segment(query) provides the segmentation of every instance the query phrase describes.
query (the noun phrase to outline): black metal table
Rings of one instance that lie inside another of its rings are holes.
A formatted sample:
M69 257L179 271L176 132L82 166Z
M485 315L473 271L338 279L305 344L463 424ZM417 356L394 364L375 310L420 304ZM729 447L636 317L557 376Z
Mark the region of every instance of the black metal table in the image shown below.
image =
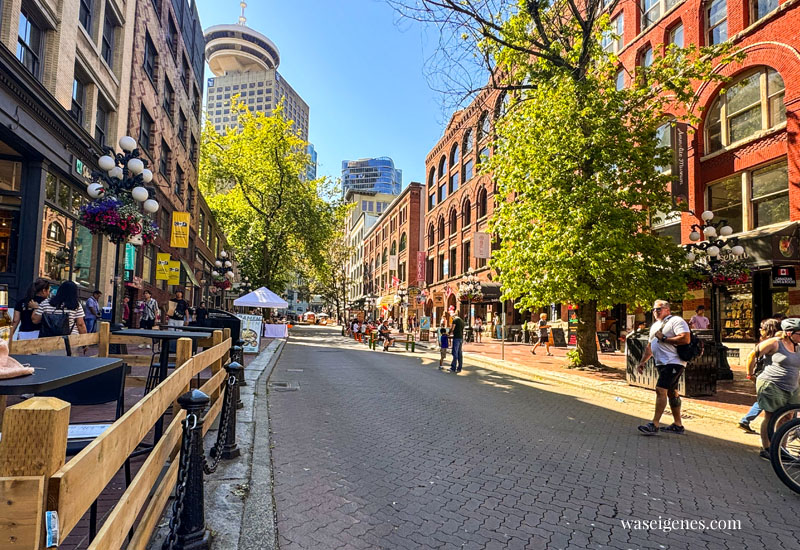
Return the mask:
M213 333L214 330L222 330L220 329L215 329L207 327L197 326L170 326L167 330L174 330L188 332L198 332Z
M155 343L156 339L160 341L159 370L159 383L166 379L168 370L170 349L169 342L176 341L181 338L188 338L192 340L195 345L198 340L206 339L212 336L210 331L201 332L174 330L125 329L113 332L118 335L149 338ZM163 415L156 424L154 441L157 442L161 437L163 430Z

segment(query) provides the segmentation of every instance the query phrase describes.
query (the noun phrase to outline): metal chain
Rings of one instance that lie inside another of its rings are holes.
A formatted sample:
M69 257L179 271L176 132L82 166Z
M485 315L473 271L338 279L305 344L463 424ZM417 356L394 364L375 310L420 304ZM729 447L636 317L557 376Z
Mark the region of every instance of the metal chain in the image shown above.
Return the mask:
M232 401L234 392L234 388L237 381L235 375L230 375L227 380L227 384L224 390L224 399L222 415L216 441L209 453L213 460L210 465L206 457L203 458L203 469L205 474L211 474L215 472L221 457L223 448L227 434L231 416L230 411L233 405Z
M178 472L178 477L175 492L175 497L172 507L172 515L169 522L169 533L162 546L162 550L173 550L175 544L176 544L181 523L181 517L184 506L184 501L190 455L189 451L193 436L193 431L197 424L198 420L196 414L188 414L184 420L183 425L184 428L180 453L180 462Z

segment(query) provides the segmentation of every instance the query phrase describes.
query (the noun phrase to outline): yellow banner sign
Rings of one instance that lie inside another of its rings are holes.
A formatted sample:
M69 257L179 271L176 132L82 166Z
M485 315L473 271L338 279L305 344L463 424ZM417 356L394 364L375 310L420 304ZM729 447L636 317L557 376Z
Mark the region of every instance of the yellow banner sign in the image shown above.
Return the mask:
M172 213L172 227L170 245L175 248L188 248L189 244L190 212L178 212L176 211Z
M169 280L169 264L171 259L170 254L166 253L157 253L156 274L156 280Z
M169 261L169 272L168 285L180 285L180 270L181 272L180 262L176 260L177 261Z

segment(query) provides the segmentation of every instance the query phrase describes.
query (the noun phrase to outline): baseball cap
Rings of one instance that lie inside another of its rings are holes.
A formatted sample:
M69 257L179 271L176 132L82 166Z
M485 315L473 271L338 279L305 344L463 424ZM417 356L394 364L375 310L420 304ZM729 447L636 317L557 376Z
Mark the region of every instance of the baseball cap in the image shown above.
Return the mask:
M800 331L800 318L787 318L781 321L781 329L786 332L791 332Z

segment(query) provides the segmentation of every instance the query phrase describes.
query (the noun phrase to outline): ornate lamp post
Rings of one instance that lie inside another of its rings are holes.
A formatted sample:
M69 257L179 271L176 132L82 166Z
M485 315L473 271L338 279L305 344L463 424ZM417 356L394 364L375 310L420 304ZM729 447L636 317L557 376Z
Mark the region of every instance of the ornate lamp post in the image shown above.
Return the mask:
M240 284L239 288L241 292L242 295L249 293L252 289L251 283L249 281L249 277L245 276L244 276Z
M458 297L461 302L465 302L468 304L467 319L467 326L471 328L471 304L480 301L482 298L482 294L481 281L474 275L472 267L470 268L459 283L458 288Z
M399 332L402 333L404 332L405 319L407 311L408 301L407 303L408 291L406 288L402 287L397 290L396 295L399 299L400 315L400 323Z
M731 237L734 229L727 224L727 220L714 221L714 213L708 210L701 213L702 224L693 224L689 238L693 242L685 246L687 260L692 263L692 269L709 282L711 290L711 309L713 338L718 350L718 379L733 379L733 374L727 362L727 349L721 343L721 326L722 322L720 292L721 287L731 282L731 265L741 269L741 257L744 253L744 248L740 245L738 237ZM733 256L722 256L726 252Z
M230 289L232 285L232 281L235 275L232 269L233 264L229 254L225 250L221 250L214 263L214 268L211 273L213 286L217 291L222 293L223 303L224 308L224 291Z
M152 182L153 174L147 167L147 161L141 159L136 141L132 137L124 136L118 141L123 153L115 153L111 147L103 147L105 154L98 159L99 170L92 173L92 183L87 186L87 193L94 200L80 209L81 222L93 233L107 236L116 246L114 270L112 313L112 325L121 326L123 292L122 287L124 264L125 242L138 246L152 243L159 229L146 214L153 214L159 210L159 205L155 198L154 188L146 185Z

